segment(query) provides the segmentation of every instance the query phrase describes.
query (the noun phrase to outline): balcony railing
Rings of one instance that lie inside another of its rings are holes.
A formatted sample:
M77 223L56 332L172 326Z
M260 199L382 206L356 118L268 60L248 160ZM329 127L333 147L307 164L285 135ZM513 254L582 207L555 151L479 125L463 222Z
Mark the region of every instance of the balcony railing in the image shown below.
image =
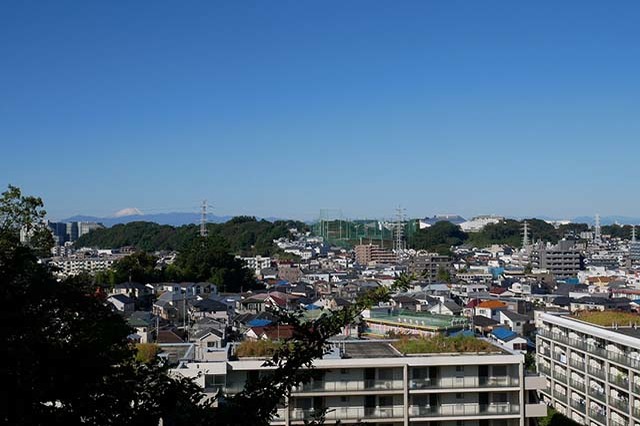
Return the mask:
M600 368L593 367L592 365L589 365L587 370L589 374L590 374L601 379L605 379L606 377L606 375L604 371Z
M481 377L439 378L433 379L429 378L411 379L409 385L411 389L427 389L440 388L447 389L464 388L487 387L513 387L519 385L519 378L503 377L479 376Z
M628 376L625 376L621 374L609 374L609 382L621 387L625 389L629 389L629 381Z
M545 347L541 346L539 349L539 353L547 357L550 357L551 352L549 347Z
M324 418L327 420L332 421L343 419L371 419L394 418L402 418L404 414L404 406L384 406L382 407L349 407L327 408ZM291 420L311 420L317 417L318 411L311 409L292 409L290 415Z
M584 351L601 357L636 369L640 369L640 359L629 357L628 355L621 353L607 350L588 343L586 341L568 338L568 337L557 333L553 333L543 329L538 331L539 335Z
M589 394L591 397L596 399L604 403L606 403L606 396L604 392L604 391L599 390L592 387L590 388L589 389Z
M519 405L507 403L494 403L485 405L471 404L450 404L435 406L418 406L414 405L410 406L410 414L414 417L429 417L462 416L481 416L485 415L489 416L519 414Z
M609 419L609 425L612 426L628 426L628 421L619 421L611 419Z
M585 391L585 384L586 383L571 379L570 382L570 386L573 388L583 392Z
M341 381L315 381L297 386L293 391L295 393L328 392L345 392L362 391L385 390L401 390L404 386L402 380L345 380Z
M610 397L609 400L609 404L614 407L626 413L630 412L629 411L629 401L624 399Z
M548 367L542 364L538 364L538 372L543 374L550 377L551 373L550 367Z
M637 394L640 394L640 383L636 382L633 382L632 386L632 390Z
M586 365L584 361L578 360L574 358L570 358L569 364L573 367L582 371L584 371Z
M574 399L570 399L570 406L584 414L585 412L586 414L586 406L584 402L581 403L581 402Z
M589 417L605 425L607 424L606 419L606 413L604 409L601 410L589 409Z
M553 377L557 380L562 382L565 383L567 382L567 375L562 372L555 370L553 372Z
M640 407L635 406L632 408L632 412L633 416L637 419L640 419Z

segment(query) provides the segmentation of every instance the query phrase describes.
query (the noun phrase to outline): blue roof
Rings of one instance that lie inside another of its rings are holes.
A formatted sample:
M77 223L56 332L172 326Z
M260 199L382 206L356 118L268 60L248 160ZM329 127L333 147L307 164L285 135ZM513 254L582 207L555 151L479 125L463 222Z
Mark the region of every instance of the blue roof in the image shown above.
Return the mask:
M314 310L321 309L321 307L313 304L309 304L304 307L308 310Z
M270 325L272 322L272 321L265 319L255 319L248 322L247 325L251 327L262 327Z
M498 328L493 330L491 334L500 340L505 341L509 340L517 336L518 335L514 332L510 330L503 328Z
M275 285L278 286L288 285L290 283L286 280L280 280L278 281L277 281Z

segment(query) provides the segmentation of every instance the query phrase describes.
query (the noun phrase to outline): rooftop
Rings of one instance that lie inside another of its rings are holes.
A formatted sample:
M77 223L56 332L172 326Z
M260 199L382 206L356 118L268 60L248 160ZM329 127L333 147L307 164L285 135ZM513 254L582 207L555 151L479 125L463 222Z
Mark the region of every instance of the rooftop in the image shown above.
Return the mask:
M622 327L636 324L640 325L640 314L618 311L606 310L604 311L581 311L574 314L571 317L585 322L600 326L607 327L620 326Z
M437 335L433 337L407 338L393 342L392 345L399 351L404 354L423 354L446 353L497 353L502 352L501 349L492 344L488 341L469 336L445 337L441 335Z

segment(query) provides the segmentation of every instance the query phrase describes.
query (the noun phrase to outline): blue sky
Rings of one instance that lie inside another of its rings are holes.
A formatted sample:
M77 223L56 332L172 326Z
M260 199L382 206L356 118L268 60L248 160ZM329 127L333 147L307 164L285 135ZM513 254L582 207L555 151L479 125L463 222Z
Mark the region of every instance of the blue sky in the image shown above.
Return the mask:
M594 213L640 215L638 155L640 151L640 3L633 1L464 2L450 1L383 2L379 1L115 2L3 2L0 6L0 183L20 185L25 192L42 196L53 218L77 214L107 215L129 206L148 212L195 210L204 197L214 206L214 213L314 218L321 208L341 209L346 217L389 217L400 204L414 217L439 213L571 216Z

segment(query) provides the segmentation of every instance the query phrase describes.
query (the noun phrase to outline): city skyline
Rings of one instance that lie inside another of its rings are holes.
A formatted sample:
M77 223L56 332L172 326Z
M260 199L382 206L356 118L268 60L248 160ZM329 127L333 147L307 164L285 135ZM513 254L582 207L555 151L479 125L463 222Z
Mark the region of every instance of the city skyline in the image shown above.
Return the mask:
M14 3L3 5L0 17L1 55L7 62L0 85L4 95L0 101L0 183L18 185L26 193L41 196L51 216L60 219L77 214L108 216L123 208L137 208L143 211L196 211L203 197L213 204L212 214L313 219L322 208L341 209L346 217L393 217L394 208L401 204L413 218L447 211L468 217L482 213L522 217L543 215L562 219L595 214L640 217L640 202L631 195L640 174L637 168L640 54L638 45L640 6L635 3L547 2L525 5L502 2L372 4L363 2L283 3L277 8L257 2L239 4L209 3L176 8L171 3L137 4L86 4L60 2L37 5Z

